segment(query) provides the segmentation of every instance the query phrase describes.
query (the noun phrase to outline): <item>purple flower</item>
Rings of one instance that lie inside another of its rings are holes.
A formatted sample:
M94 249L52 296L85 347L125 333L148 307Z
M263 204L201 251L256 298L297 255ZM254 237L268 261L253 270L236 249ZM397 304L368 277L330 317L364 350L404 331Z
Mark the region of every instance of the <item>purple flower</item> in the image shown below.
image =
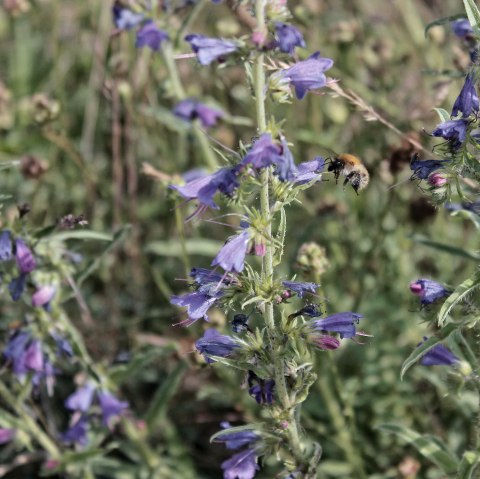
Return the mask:
M87 383L87 384L78 389L66 399L65 403L65 407L70 410L86 412L90 407L93 401L93 398L96 387L92 383Z
M6 230L1 233L0 240L0 261L6 261L11 259L12 257L12 243L10 231Z
M289 83L295 88L295 92L298 99L303 99L307 92L313 90L321 88L326 85L326 77L324 72L332 67L333 63L332 59L320 57L320 52L316 52L306 60L297 62L296 64L277 73L279 77Z
M239 234L231 238L221 249L215 258L212 262L212 266L220 266L227 272L239 273L243 270L245 257L247 252L250 239L248 231L244 231Z
M457 120L450 120L440 123L432 132L432 136L444 138L446 140L450 143L452 148L456 149L465 141L467 133L467 128L469 121L465 119L459 119Z
M36 262L30 249L26 245L22 239L17 239L15 243L16 247L15 257L17 265L21 273L29 273L34 270L36 266Z
M324 168L325 160L321 157L317 157L311 161L300 163L297 167L297 174L293 182L297 185L302 185L310 182L314 180L319 181L321 178L321 174Z
M234 339L229 336L220 334L216 329L208 329L204 334L204 336L195 343L196 348L206 359L207 363L216 362L208 356L229 357L235 350L241 346L236 343Z
M8 286L11 297L14 301L18 301L22 294L25 288L27 275L26 273L23 273L18 276L20 277L15 278L10 282Z
M18 362L23 364L23 357L27 348L27 346L31 339L30 333L21 330L17 330L12 334L8 340L6 347L3 353L6 359L12 361L14 365L14 370L18 368L15 367L15 363Z
M433 303L442 298L444 298L450 295L450 291L445 288L440 284L434 281L426 279L418 279L418 280L410 284L410 291L414 294L420 297L422 306L426 306Z
M441 344L437 344L423 355L420 364L427 366L444 365L449 366L454 365L459 362L459 359L447 348Z
M309 339L313 345L319 349L324 350L333 350L337 349L340 345L340 340L332 336L314 333L309 335Z
M229 459L223 462L221 467L224 471L224 479L253 479L259 467L257 463L257 454L255 449L248 449L236 454Z
M300 316L301 315L311 317L318 317L322 315L323 314L321 310L318 305L313 304L309 304L304 307L300 310L292 315L294 317Z
M188 121L192 121L198 118L204 128L212 127L217 123L219 119L224 117L224 113L220 110L216 109L204 104L193 98L189 98L181 101L174 107L173 113L178 117Z
M263 380L255 376L256 375L249 374L248 378L249 390L249 394L256 399L257 404L272 404L273 400L273 393L275 385L275 381L272 379Z
M410 164L410 168L413 172L412 176L421 180L426 180L431 173L443 167L448 164L449 160L419 160L418 155L414 155L411 160Z
M66 356L67 357L72 357L73 355L73 350L71 345L69 341L60 335L56 333L51 333L51 335L54 340L56 344L58 349L57 354L61 356L62 355Z
M155 22L149 19L138 31L136 37L136 42L135 47L140 48L146 46L150 48L155 51L159 51L163 42L169 39L169 35L165 32L159 29Z
M43 370L44 364L44 359L41 342L38 340L32 340L28 346L23 357L23 365L27 370L36 371L38 372Z
M84 446L88 443L87 433L88 429L88 419L85 415L81 415L75 423L64 433L60 437L61 441L65 443L77 443Z
M129 406L128 402L124 402L119 400L113 395L107 392L99 392L98 397L102 413L102 419L105 426L109 427L111 419L121 415L124 411Z
M291 181L295 179L298 173L293 157L291 153L285 140L282 138L281 147L281 155L276 163L276 173L281 181Z
M209 207L215 209L219 208L213 200L213 198L218 191L227 196L232 196L239 184L237 176L239 171L237 167L225 167L210 175L193 180L182 186L171 186L171 188L179 192L184 198L190 200L197 199L200 203L198 210L193 214L197 214Z
M201 65L208 65L217 60L221 61L227 55L232 53L237 50L237 45L233 42L225 39L209 38L203 35L197 34L186 35L185 40L190 43L192 49L197 55L198 60Z
M134 28L142 22L144 18L143 14L135 13L128 9L122 7L118 5L114 5L112 9L113 19L114 23L118 29L124 30L128 30Z
M278 22L275 26L275 36L279 47L282 52L287 53L293 55L296 47L306 48L306 44L302 35L299 30L295 27L284 23Z
M218 298L222 296L223 292L218 290L216 294L211 294L199 291L194 291L196 292L188 293L182 296L172 296L170 302L175 305L182 306L187 308L188 319L184 322L180 324L190 325L202 318L208 321L207 311L214 305Z
M225 443L224 444L228 449L233 450L239 449L244 446L247 446L254 443L260 439L259 435L253 431L249 430L234 432L226 432L225 434L217 435L215 442ZM226 429L232 427L230 423L225 421L221 423L221 428Z
M457 116L460 111L463 117L469 117L473 113L478 113L479 109L479 100L475 84L475 79L473 73L469 73L466 77L465 81L460 93L455 102L452 111L452 116Z
M56 288L50 285L46 285L39 288L32 296L32 306L37 307L43 306L47 310L49 309L49 305L56 293Z
M353 338L356 334L356 328L355 326L363 316L359 314L351 312L345 312L341 313L337 313L322 319L316 320L311 323L314 330L319 331L335 332L340 334L341 339L346 338Z
M303 298L304 294L307 293L315 294L317 289L320 285L315 283L301 282L287 281L283 281L282 284L284 287L296 293L297 293L298 297Z
M469 19L463 18L465 19L459 19L452 22L451 21L451 26L452 30L457 37L463 38L467 37L473 34L473 30L468 20Z
M222 275L212 270L205 268L193 268L189 275L194 281L198 286L203 286L213 284L217 284L222 281Z
M282 149L277 144L273 143L271 134L267 133L263 133L254 143L242 161L242 165L250 164L257 169L265 168L273 164L277 164L282 161L281 157Z
M0 428L0 445L2 445L7 443L11 441L14 437L16 433L15 429Z

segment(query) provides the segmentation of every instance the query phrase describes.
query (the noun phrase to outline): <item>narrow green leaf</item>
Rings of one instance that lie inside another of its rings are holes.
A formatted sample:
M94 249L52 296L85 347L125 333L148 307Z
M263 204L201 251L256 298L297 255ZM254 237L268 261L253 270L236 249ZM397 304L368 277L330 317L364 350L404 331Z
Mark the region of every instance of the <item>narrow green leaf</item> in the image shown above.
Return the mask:
M405 374L408 370L414 364L429 350L452 334L460 325L451 323L438 332L436 336L433 336L426 341L420 346L415 348L409 356L404 362L402 366L400 376L402 380Z
M216 255L222 246L221 242L198 238L194 239L186 240L185 245L189 255L212 256ZM173 241L157 241L147 244L145 249L149 253L161 256L178 257L182 256L182 248L180 242L171 240Z
M455 306L467 296L476 288L480 287L480 272L476 271L471 278L469 278L459 285L450 296L446 299L441 308L438 317L438 324L441 328L445 322L447 317Z
M73 231L63 231L50 236L53 238L62 241L71 239L86 240L95 240L100 241L111 242L115 239L113 235L104 233L90 230L77 230ZM130 226L126 226L120 231L123 231Z
M474 1L475 0L463 0L464 5L467 15L469 21L476 36L480 36L480 11Z
M234 427L227 428L219 431L210 437L210 443L214 442L218 438L224 435L246 431L258 431L262 429L264 423L251 423L246 425Z
M457 472L459 465L459 461L455 456L440 439L432 436L423 436L416 432L408 428L399 425L391 424L386 424L379 427L381 429L394 434L407 442L416 448L422 455L440 468L446 474L453 474Z
M480 260L480 256L479 254L446 244L430 240L421 236L415 235L411 237L412 241L418 243L423 244L432 248L454 255L466 258L471 260L478 261Z
M162 383L157 390L151 402L148 410L145 416L145 420L150 430L152 430L155 424L164 414L170 401L178 388L188 367L187 363L185 361L181 361L177 366Z
M425 37L426 39L427 37L428 31L432 28L436 26L441 26L462 18L466 18L464 13L459 13L461 14L458 14L446 17L443 17L427 24L424 31Z
M480 456L478 452L472 451L466 451L463 456L459 466L459 470L456 479L474 479L476 476L473 475L477 468L480 463Z
M442 123L443 122L448 121L450 118L450 113L445 110L446 109L440 108L433 108L433 109L438 115Z

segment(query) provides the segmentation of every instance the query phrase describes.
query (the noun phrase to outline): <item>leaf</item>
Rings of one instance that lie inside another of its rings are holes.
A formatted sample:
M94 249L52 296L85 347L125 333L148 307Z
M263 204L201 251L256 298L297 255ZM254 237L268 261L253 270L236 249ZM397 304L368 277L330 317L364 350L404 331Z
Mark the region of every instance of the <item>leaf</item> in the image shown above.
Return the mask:
M433 108L433 109L438 115L442 123L443 122L448 121L450 118L450 114L445 109L441 108Z
M210 443L214 442L218 438L224 435L241 432L246 431L253 431L255 432L262 429L264 423L251 423L246 425L227 428L221 430L216 433L210 437Z
M460 463L458 473L456 477L458 479L474 479L473 474L477 468L480 462L480 457L478 452L472 451L465 451Z
M420 346L415 348L409 356L404 362L402 366L400 377L402 381L405 374L411 366L417 362L424 354L453 333L461 325L451 323L437 333L437 335L431 337L427 340Z
M258 367L249 362L232 359L211 355L207 356L213 360L214 360L216 364L220 363L243 371L253 371L259 378L266 379L266 374Z
M429 435L423 436L415 431L405 427L393 424L386 424L379 427L381 429L394 434L406 441L417 449L424 457L432 462L440 468L446 474L453 474L457 472L459 465L459 461L455 456L440 439Z
M443 17L427 24L424 31L425 38L427 38L428 31L432 28L436 26L441 26L443 25L459 19L465 18L465 14L463 13L459 13L461 14L452 15L447 17Z
M473 0L463 0L464 5L467 15L469 21L476 36L480 36L480 12L478 8Z
M145 416L145 420L150 430L152 430L155 424L164 414L167 408L169 402L177 390L184 375L188 367L187 363L185 361L181 361L162 383L158 388L151 402L148 410Z
M274 267L280 264L284 251L284 247L285 239L287 224L285 210L282 206L280 213L280 224L276 235L280 245L281 245L276 254L274 260Z
M114 237L110 234L89 230L78 230L74 231L63 231L55 234L50 237L58 240L63 241L71 239L86 240L95 240L99 241L112 242L118 234L117 232ZM124 231L130 227L129 225L125 225L120 232Z
M189 255L212 256L216 255L223 244L219 242L211 240L197 238L184 241L187 252ZM182 247L179 241L158 241L152 242L146 245L146 251L160 256L168 256L181 257L183 253Z
M438 315L438 324L441 328L445 322L447 317L452 309L469 294L476 288L480 287L480 272L478 271L470 278L469 278L459 285L449 297L445 301L442 306Z
M478 261L480 260L480 255L474 252L469 251L446 244L430 240L421 236L415 235L411 237L412 241L418 243L423 244L432 248L454 255L466 258L471 260Z

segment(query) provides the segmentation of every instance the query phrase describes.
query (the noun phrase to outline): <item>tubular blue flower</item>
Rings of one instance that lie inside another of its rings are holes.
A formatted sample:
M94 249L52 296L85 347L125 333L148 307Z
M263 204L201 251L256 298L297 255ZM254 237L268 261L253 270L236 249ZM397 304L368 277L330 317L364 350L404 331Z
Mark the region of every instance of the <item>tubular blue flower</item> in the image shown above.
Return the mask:
M228 40L215 38L211 38L198 34L186 35L185 40L190 43L192 50L197 54L197 58L200 64L205 66L210 64L216 60L222 61L226 55L229 55L237 50L237 45L233 42Z
M17 330L12 334L8 340L6 347L3 354L7 360L15 361L23 355L31 338L30 333L22 330Z
M222 275L212 270L205 268L193 268L189 274L189 275L194 281L198 286L203 286L211 284L217 284L222 281Z
M279 22L275 24L275 36L279 49L283 52L288 54L293 55L296 47L306 48L306 44L304 40L303 36L299 30L295 27L291 25Z
M56 287L49 285L45 285L36 290L36 291L32 296L32 306L37 307L43 306L47 311L51 302L56 293Z
M206 292L196 291L197 292L188 293L182 296L172 296L170 302L175 305L182 306L187 308L188 319L180 324L190 325L202 318L208 321L207 312L223 294L222 291L217 291L217 293L212 295Z
M30 249L26 245L23 240L18 238L15 243L16 247L15 257L17 265L21 273L29 273L34 270L36 266L36 262L34 257Z
M26 273L23 273L18 276L20 277L15 278L10 282L8 286L11 297L14 301L18 301L22 294L25 288L27 275Z
M275 381L272 379L265 380L261 380L257 378L256 380L256 384L251 385L249 388L249 394L255 399L258 404L272 404L273 400L273 393L275 385ZM251 382L249 379L249 385Z
M240 346L232 337L220 334L216 329L208 329L204 334L204 336L195 343L196 348L204 357L207 363L211 363L216 362L208 356L228 357Z
M88 420L87 416L83 415L78 418L78 419L66 432L60 435L60 440L65 443L69 444L72 443L76 443L82 446L87 445L88 441L87 435L88 429Z
M274 164L279 164L282 160L281 153L282 155L282 149L272 141L272 136L268 133L264 133L257 139L241 162L242 165L250 164L256 169L265 168Z
M16 431L14 429L0 428L0 446L9 442L15 437Z
M114 5L112 8L113 20L115 25L118 29L125 30L129 30L135 27L141 23L144 18L143 14L135 13L128 9L122 7L118 5Z
M242 447L250 445L254 443L260 439L260 436L255 432L251 430L244 430L246 431L232 432L226 432L223 434L219 435L215 438L215 442L222 443L228 448L226 449L235 450L239 449ZM230 423L225 421L220 424L223 429L227 429L232 427Z
M276 163L276 167L275 172L279 177L280 181L290 181L294 180L298 173L293 157L289 149L286 141L282 138L281 147L281 155Z
M0 261L6 261L11 259L13 255L12 254L12 243L10 231L6 230L5 230L1 233L0 238Z
M455 35L461 38L465 38L473 34L473 30L468 20L469 19L463 18L465 19L459 19L452 22L451 23L451 28Z
M111 420L119 416L129 407L129 403L125 401L121 401L113 395L107 392L98 392L98 398L102 413L102 418L103 424L107 427L111 427Z
M444 138L446 140L450 143L452 148L457 149L465 141L467 133L467 128L469 121L465 119L458 119L456 120L450 120L440 123L432 132L432 136Z
M459 95L456 100L452 109L452 117L456 117L461 112L463 117L469 117L473 113L478 113L479 109L479 100L475 84L475 78L473 73L469 73L466 77L464 84L461 90Z
M410 168L413 172L412 176L421 180L427 180L431 173L443 167L450 162L447 160L419 160L418 155L414 155L411 160L410 164Z
M321 174L324 168L325 162L324 158L320 157L317 157L313 160L306 162L300 163L297 167L297 174L293 182L297 185L302 185L310 182L314 180L319 182L321 179Z
M92 383L88 383L83 386L70 395L65 401L65 407L70 410L86 412L90 407L92 403L96 387Z
M284 287L296 293L297 293L298 297L303 298L304 294L307 293L315 294L317 289L320 285L315 283L301 282L287 281L283 281L282 284Z
M220 118L224 118L224 113L220 110L214 108L200 102L192 97L179 102L174 108L173 113L178 117L186 121L192 121L198 118L204 128L215 126Z
M63 355L67 357L72 357L73 355L73 350L71 345L69 341L62 336L56 333L51 333L51 335L54 340L56 344L58 349L57 354L59 356Z
M320 52L316 52L307 59L303 61L299 61L294 65L284 70L282 70L277 74L280 78L289 83L294 87L297 99L303 99L308 91L314 90L324 87L326 84L326 77L324 72L331 68L333 64L333 60L328 58L323 58L320 56Z
M257 452L253 449L248 449L236 454L229 459L223 462L221 466L224 472L224 479L253 479L259 467L257 463Z
M363 316L359 314L351 312L345 312L341 313L337 313L322 319L316 320L311 323L314 330L320 331L335 332L340 334L341 339L346 338L353 338L356 334L356 329L355 324L358 324L359 320L363 318Z
M163 42L169 40L169 35L165 32L158 28L154 21L149 20L139 29L136 35L136 41L135 45L138 49L146 46L155 51L159 51L161 47Z
M243 270L245 257L247 252L250 239L248 231L244 231L239 234L231 238L221 249L215 258L212 262L212 266L221 266L226 272L239 273Z
M450 366L457 364L460 360L447 348L441 344L437 344L423 355L420 364L427 366L443 365Z
M444 298L450 295L451 291L448 290L440 284L434 281L427 279L418 279L417 281L410 283L410 291L414 294L420 297L422 306L426 306L431 304L435 302L440 299Z

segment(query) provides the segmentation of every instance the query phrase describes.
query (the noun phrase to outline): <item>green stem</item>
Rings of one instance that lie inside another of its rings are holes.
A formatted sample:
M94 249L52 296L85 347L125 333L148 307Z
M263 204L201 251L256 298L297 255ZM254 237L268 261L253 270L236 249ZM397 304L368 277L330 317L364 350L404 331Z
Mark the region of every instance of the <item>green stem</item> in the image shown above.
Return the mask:
M163 55L172 86L174 96L177 101L185 100L188 97L183 87L175 61L173 48L171 44L166 42L167 44L162 48ZM218 163L213 151L211 148L207 138L201 129L200 125L195 122L192 126L192 131L199 146L203 156L207 164L212 170L216 170L218 167Z
M276 393L284 410L288 412L288 435L291 451L299 464L304 464L305 460L300 438L296 415L291 403L285 378L285 365L281 354L283 347L277 333L274 316L274 305L269 301L265 306L264 318L268 334L273 361ZM259 53L255 62L254 84L258 133L264 133L267 128L265 105L265 86L264 53ZM272 238L272 215L270 209L270 172L267 168L263 170L261 177L262 184L260 198L261 213L266 223L265 237ZM274 247L272 242L267 242L265 255L263 261L263 282L272 286L274 273L273 262ZM256 0L256 11L257 31L266 31L266 23L265 12L266 0Z

